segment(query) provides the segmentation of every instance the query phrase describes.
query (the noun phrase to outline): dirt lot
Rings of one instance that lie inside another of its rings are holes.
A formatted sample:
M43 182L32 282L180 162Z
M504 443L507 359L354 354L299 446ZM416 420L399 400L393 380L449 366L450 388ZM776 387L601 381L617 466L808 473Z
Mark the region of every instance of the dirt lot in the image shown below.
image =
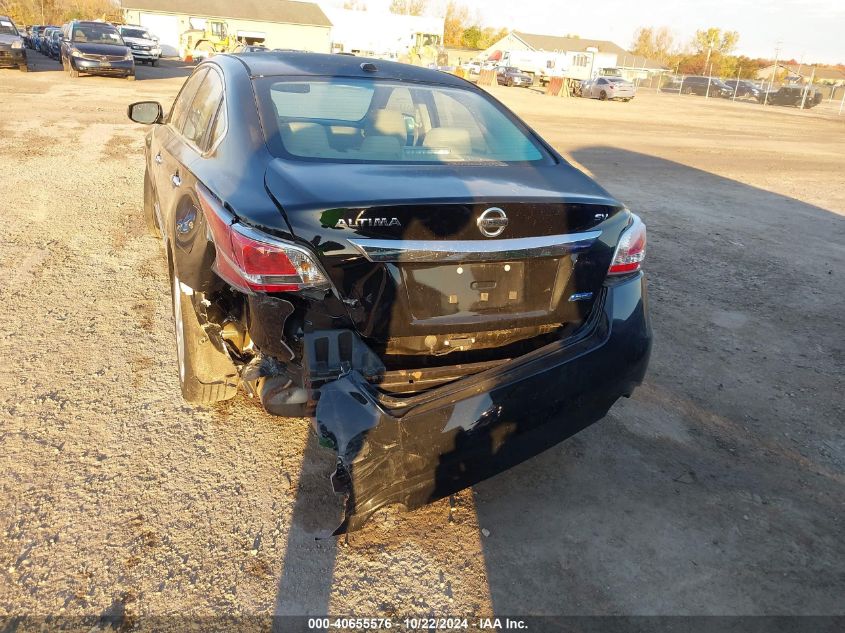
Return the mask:
M145 234L141 216L144 129L125 120L126 103L150 97L169 104L189 70L176 64L139 70L139 81L66 77L55 64L36 55L35 72L0 71L0 295L2 303L0 417L0 614L148 616L152 615L391 614L845 614L845 384L845 120L830 107L807 111L647 93L627 104L547 97L526 89L492 89L554 145L593 174L648 223L650 296L656 338L650 375L632 400L619 403L604 421L516 469L412 514L387 509L347 541L313 539L340 511L327 486L332 456L312 442L307 421L269 417L243 396L215 408L192 408L179 398L166 269L158 242Z

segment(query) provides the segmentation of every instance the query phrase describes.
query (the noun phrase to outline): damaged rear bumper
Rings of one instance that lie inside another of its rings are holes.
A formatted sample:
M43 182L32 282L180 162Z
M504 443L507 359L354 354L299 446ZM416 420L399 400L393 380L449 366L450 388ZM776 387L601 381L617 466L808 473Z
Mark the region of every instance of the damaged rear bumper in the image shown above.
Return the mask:
M412 509L466 488L549 448L603 417L618 397L630 395L644 377L651 348L651 337L644 277L640 274L607 286L589 321L576 335L541 348L499 366L408 399L385 398L355 368L321 387L314 420L322 444L335 447L338 454L338 466L332 480L336 491L347 493L346 516L336 534L359 529L378 508L395 503Z

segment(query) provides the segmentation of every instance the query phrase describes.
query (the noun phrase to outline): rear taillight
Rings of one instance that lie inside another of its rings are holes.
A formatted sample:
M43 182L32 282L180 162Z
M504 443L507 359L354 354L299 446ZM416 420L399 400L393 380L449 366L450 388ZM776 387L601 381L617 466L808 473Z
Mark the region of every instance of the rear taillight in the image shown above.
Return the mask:
M210 193L198 187L198 196L212 236L216 251L215 265L217 274L231 285L238 288L264 292L289 292L312 288L329 288L328 280L312 254L306 249L277 239L254 229L237 223L234 219Z
M608 274L613 275L626 274L640 270L646 251L646 226L638 216L632 214L632 222L621 234Z

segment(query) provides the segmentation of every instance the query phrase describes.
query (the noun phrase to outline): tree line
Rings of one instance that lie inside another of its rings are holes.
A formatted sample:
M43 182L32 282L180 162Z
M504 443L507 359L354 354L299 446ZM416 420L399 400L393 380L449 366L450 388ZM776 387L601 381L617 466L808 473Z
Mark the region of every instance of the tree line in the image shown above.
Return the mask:
M505 28L487 26L483 25L479 11L472 12L467 6L455 0L449 0L435 4L427 0L392 0L389 8L392 13L418 16L428 14L444 15L444 46L449 47L483 50L508 34L509 30ZM351 9L366 10L366 4L364 0L347 0L344 6Z
M102 19L110 21L118 21L122 18L119 7L109 0L0 0L0 13L10 16L19 25L60 25L70 20L77 19Z
M677 42L668 27L641 27L636 30L630 49L632 53L658 61L678 74L687 75L711 75L721 77L755 78L758 71L771 65L774 60L763 58L750 58L746 56L734 54L740 38L738 32L723 30L713 27L696 31L691 40L686 42ZM796 64L795 60L780 60L784 64Z

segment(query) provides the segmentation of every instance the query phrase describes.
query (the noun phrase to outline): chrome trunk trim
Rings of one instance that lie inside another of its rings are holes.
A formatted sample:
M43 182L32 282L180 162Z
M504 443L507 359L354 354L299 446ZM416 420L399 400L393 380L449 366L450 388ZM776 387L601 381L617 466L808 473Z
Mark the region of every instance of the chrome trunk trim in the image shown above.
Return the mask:
M602 231L591 231L579 233L522 238L482 240L391 240L364 238L347 240L371 262L417 263L472 262L515 260L542 257L558 257L589 248L600 235Z

